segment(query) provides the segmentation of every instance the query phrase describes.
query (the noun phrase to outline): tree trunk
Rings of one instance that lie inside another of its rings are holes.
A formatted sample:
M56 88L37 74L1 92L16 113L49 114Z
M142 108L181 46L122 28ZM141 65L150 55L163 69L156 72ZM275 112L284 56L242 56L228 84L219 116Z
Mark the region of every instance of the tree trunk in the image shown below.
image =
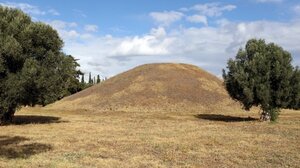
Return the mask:
M5 113L1 116L0 123L0 125L9 124L7 123L12 123L14 116L14 115L16 108L14 107L9 107L8 111L7 112L3 112Z
M261 114L260 119L262 121L270 121L271 117L269 112L264 110L263 111Z
M273 122L277 120L278 116L279 116L280 110L279 108L266 108L268 109L263 109L263 113L262 111L260 119L262 121L273 121Z

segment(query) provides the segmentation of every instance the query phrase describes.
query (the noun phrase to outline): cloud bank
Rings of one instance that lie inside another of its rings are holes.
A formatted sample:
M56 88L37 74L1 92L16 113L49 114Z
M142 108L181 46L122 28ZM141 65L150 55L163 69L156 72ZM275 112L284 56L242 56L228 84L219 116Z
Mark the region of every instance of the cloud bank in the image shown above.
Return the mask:
M65 42L64 51L78 59L81 66L81 70L87 74L91 71L93 75L99 74L103 77L110 77L141 64L159 62L178 62L194 64L201 67L218 76L221 75L222 69L226 67L226 63L228 59L234 57L240 47L244 47L246 41L252 38L262 38L269 42L275 42L287 50L292 53L294 60L293 65L300 65L300 47L299 43L300 35L300 19L294 18L288 21L270 21L266 20L248 21L234 21L224 18L224 13L232 11L239 7L231 4L209 3L204 4L198 4L188 7L183 7L177 10L165 11L157 11L148 13L148 17L153 20L153 26L147 33L121 37L108 34L104 35L99 34L98 26L93 24L86 24L82 25L74 22L68 22L61 20L52 20L46 22L55 28ZM44 11L35 6L25 4L5 3L19 8L32 15L55 15L55 12ZM292 7L290 12L298 13L299 5ZM259 0L262 2L274 2L277 0Z
M91 36L88 40L84 40L79 42L67 41L65 47L65 51L77 57L85 72L99 73L105 76L111 76L128 69L141 64L155 62L182 62L195 64L217 75L221 75L221 69L226 67L226 62L230 57L234 57L238 49L244 46L247 40L251 38L263 38L270 42L274 42L282 46L294 55L294 64L300 65L300 48L298 40L300 39L300 22L289 22L285 23L266 21L240 22L221 22L215 27L193 27L173 29L168 31L162 27L153 28L146 34L139 36L121 37L114 37L110 35L104 36ZM78 38L83 38L80 33Z

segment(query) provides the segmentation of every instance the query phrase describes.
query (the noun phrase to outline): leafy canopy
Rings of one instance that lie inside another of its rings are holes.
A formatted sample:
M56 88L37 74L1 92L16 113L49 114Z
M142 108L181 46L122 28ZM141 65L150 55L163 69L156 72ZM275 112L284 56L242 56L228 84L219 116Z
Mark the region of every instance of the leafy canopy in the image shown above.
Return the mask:
M30 17L19 10L3 7L0 6L0 115L1 121L9 119L14 113L17 107L24 105L33 105L38 104L45 105L51 103L64 96L80 90L79 81L76 79L81 72L76 69L79 65L73 57L65 55L62 51L63 42L58 35L58 33L50 26L40 22L32 22Z
M268 44L263 40L252 39L247 42L244 50L240 49L234 59L229 59L227 67L228 71L223 70L223 77L226 88L230 96L241 103L246 110L248 110L253 106L260 106L264 112L268 113L271 117L271 120L276 120L280 108L288 108L299 109L300 97L300 78L299 69L292 66L292 59L291 54L279 46L273 43Z

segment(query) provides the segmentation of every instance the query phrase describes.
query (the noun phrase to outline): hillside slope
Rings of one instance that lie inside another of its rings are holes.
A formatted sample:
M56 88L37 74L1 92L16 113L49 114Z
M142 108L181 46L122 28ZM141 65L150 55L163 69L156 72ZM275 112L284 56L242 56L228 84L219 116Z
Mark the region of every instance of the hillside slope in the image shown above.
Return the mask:
M213 109L220 109L237 107L238 105L231 100L223 86L222 81L213 75L195 66L186 64L179 64L162 63L158 64L150 64L142 65L113 77L102 83L91 87L80 92L65 98L55 103L48 106L48 108L54 109L75 110L79 109L96 110L131 111L209 111Z

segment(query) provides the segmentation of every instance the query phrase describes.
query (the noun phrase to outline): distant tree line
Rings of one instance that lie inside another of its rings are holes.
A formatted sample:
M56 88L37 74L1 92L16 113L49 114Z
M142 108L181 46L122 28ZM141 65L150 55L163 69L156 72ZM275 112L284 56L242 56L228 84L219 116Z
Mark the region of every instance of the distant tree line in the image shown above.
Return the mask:
M99 74L93 77L92 76L91 72L90 71L88 80L86 83L84 76L84 74L81 74L81 78L80 82L83 90L84 89L87 88L95 84L98 84L106 80L107 79L106 77L102 79L101 79Z

